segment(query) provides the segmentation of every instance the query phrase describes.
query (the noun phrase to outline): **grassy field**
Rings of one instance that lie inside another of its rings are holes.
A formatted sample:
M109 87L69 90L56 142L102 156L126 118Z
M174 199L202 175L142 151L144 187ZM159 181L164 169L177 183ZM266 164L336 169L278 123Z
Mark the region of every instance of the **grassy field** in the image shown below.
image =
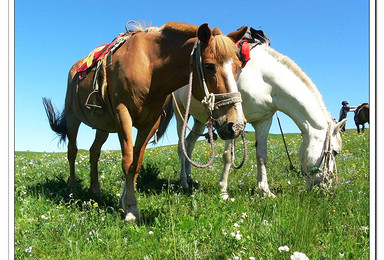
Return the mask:
M275 199L262 197L256 191L256 168L254 138L250 133L247 138L249 158L241 170L231 170L228 184L229 200L222 200L217 185L221 171L221 154L223 150L223 141L216 141L216 159L213 165L206 169L192 169L196 183L191 192L182 192L178 186L179 164L175 145L147 149L139 181L137 195L142 217L140 226L122 221L118 204L122 190L123 176L121 170L120 151L103 151L99 165L101 186L103 193L103 198L96 198L87 192L89 185L89 157L87 151L80 151L77 158L77 175L81 185L77 191L67 189L68 166L65 153L50 153L16 152L15 157L14 209L15 237L15 259L289 259L295 251L302 252L311 259L369 259L369 132L358 136L355 130L348 130L343 136L343 152L337 158L339 177L338 189L333 193L315 189L309 192L305 188L305 179L294 172L289 172L281 135L270 135L268 142L269 153L268 174L271 191L276 195ZM287 134L286 139L295 166L299 168L297 154L301 141L300 134ZM194 156L203 162L209 159L209 147L206 141L197 143ZM281 246L287 246L289 251L278 251ZM240 149L238 153L239 160L243 154Z

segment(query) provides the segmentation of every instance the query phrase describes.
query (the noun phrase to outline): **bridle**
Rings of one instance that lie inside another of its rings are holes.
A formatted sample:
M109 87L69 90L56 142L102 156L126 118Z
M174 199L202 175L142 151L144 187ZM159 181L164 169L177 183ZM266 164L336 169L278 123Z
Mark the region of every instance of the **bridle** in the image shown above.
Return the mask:
M193 47L190 57L190 67L189 88L183 126L181 136L181 140L182 150L184 155L190 163L196 167L201 168L207 167L212 164L213 160L215 156L214 150L213 135L213 121L215 121L212 115L213 111L223 106L228 105L234 104L242 102L241 96L240 92L236 92L223 94L214 94L209 92L204 75L201 54L201 44L199 40L196 40ZM204 98L201 102L206 106L209 114L206 124L208 131L208 138L211 148L211 157L207 163L203 165L198 164L192 161L188 155L185 149L185 136L187 123L192 95L192 87L193 75L194 63L196 63L197 70L201 86L204 94ZM244 146L247 146L244 137L243 137ZM244 132L242 135L244 136Z
M311 168L309 175L313 175L317 173L322 172L323 174L323 179L320 185L324 188L329 189L331 188L331 179L335 179L335 188L336 188L338 181L337 168L336 163L336 159L333 151L331 147L331 125L332 124L328 123L328 126L325 139L323 146L322 152L320 158L318 162L315 166ZM333 166L330 168L329 166L331 161L333 162Z

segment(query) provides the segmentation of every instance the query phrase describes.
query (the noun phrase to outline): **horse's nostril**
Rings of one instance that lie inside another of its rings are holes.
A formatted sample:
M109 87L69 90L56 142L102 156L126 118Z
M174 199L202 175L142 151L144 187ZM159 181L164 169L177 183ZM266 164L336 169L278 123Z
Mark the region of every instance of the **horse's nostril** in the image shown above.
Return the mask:
M232 123L228 123L228 130L227 128L229 134L230 133L232 136L234 133L233 125L235 124Z

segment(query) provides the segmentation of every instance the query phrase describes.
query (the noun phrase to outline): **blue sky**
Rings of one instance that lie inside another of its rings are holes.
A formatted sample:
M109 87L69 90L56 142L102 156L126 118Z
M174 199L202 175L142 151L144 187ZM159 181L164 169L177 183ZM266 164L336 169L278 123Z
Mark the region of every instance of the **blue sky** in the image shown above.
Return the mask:
M341 101L348 100L351 106L369 101L369 1L357 0L325 0L319 1L311 0L244 0L240 2L223 0L219 1L110 1L34 1L16 0L14 5L15 9L15 88L14 92L15 134L15 151L66 151L66 147L57 145L58 140L50 129L41 100L42 96L50 98L59 110L63 109L66 89L68 71L74 62L84 57L97 46L109 42L124 30L125 23L129 20L135 20L156 26L160 26L169 21L176 21L190 23L197 25L207 22L212 28L217 26L225 33L229 33L245 24L263 30L270 37L272 47L295 61L308 75L317 86L328 109L334 118L338 118ZM82 124L78 138L78 147L82 149L90 149L95 131ZM299 132L298 127L280 112L284 132ZM175 119L173 120L162 144L176 143ZM120 150L117 134L111 134L103 149ZM353 116L350 112L347 128L354 128ZM275 118L270 132L279 133ZM247 130L253 129L248 125Z

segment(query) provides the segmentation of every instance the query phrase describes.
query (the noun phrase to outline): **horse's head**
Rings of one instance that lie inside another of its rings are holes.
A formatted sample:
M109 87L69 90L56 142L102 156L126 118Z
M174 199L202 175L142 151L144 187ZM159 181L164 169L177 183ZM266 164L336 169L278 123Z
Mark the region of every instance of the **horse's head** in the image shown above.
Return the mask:
M300 149L299 155L302 167L302 171L306 177L307 188L310 189L315 185L319 185L327 189L331 188L333 184L337 181L337 171L335 157L342 149L342 141L340 133L341 127L345 124L347 119L345 119L338 123L330 121L328 125L328 129L326 131L322 131L321 135L310 136L307 141L304 139Z
M241 63L237 55L237 49L235 43L243 37L247 30L246 26L238 30L227 35L223 35L218 28L211 30L206 23L198 27L197 36L200 43L195 50L195 56L194 69L199 77L194 77L193 86L193 94L195 98L202 101L207 107L209 116L222 139L232 139L238 136L244 129L246 121L242 110L241 101L241 96L236 85L237 75L241 67Z

